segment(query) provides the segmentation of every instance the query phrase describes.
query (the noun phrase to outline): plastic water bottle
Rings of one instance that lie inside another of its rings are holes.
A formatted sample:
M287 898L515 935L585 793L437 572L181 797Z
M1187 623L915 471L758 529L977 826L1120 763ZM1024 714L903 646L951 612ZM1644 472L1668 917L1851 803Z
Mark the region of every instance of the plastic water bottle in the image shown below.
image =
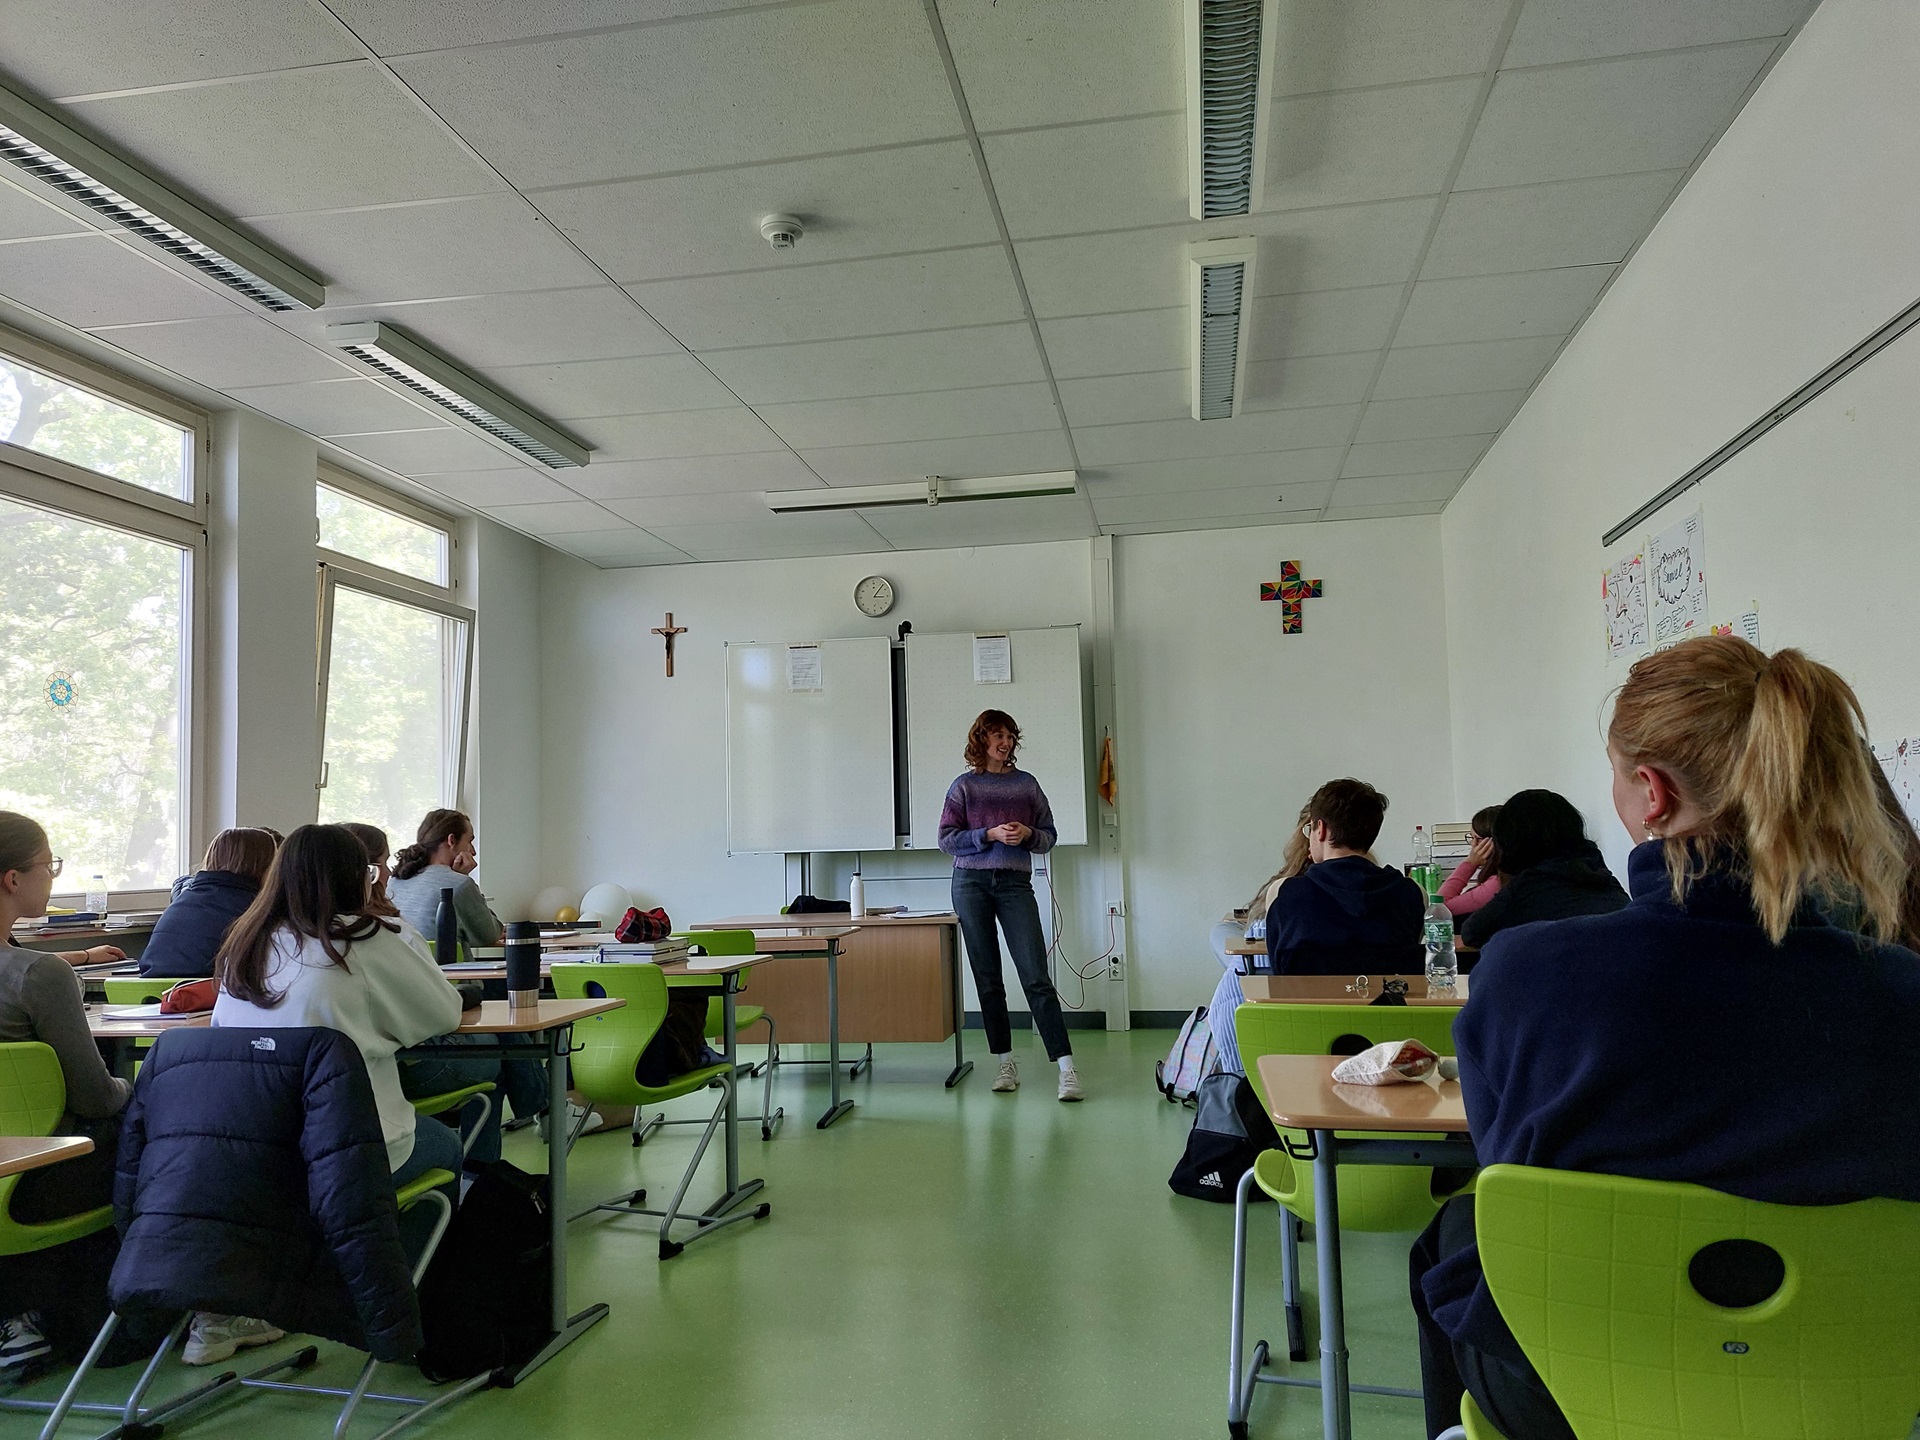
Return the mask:
M1422 826L1417 825L1412 837L1412 864L1418 868L1433 864L1433 851L1431 838Z
M109 892L107 882L103 875L95 874L89 878L85 900L85 908L97 917L104 919L109 906Z
M1458 971L1452 917L1443 902L1434 899L1427 908L1424 924L1425 970L1430 990L1449 991L1456 986Z

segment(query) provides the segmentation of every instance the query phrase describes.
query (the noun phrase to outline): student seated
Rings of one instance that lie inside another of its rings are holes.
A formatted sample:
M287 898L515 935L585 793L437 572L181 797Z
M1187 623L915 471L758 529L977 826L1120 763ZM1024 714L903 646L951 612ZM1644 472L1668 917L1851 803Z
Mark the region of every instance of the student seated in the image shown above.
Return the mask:
M477 864L476 836L470 818L455 809L431 810L418 828L416 844L401 848L394 859L386 891L401 915L423 939L437 941L437 910L443 890L452 890L461 943L467 947L500 945L505 931L471 875ZM435 955L440 964L455 963L457 955Z
M1629 856L1630 905L1614 913L1507 929L1487 944L1454 1031L1465 1103L1479 1160L1697 1184L1740 1197L1777 1204L1828 1205L1877 1196L1920 1202L1920 1114L1912 1105L1911 1040L1920 1029L1920 955L1833 926L1821 909L1825 896L1856 896L1870 937L1897 936L1908 869L1901 840L1876 796L1858 699L1836 673L1793 649L1766 655L1740 638L1695 638L1637 661L1619 695L1607 737L1616 813L1639 843ZM1480 1273L1470 1198L1454 1198L1415 1245L1411 1266L1430 1434L1457 1422L1462 1385L1510 1440L1561 1440L1572 1433L1493 1303Z
M1304 806L1284 848L1281 868L1261 886L1247 907L1245 925L1216 924L1212 937L1216 955L1226 972L1218 983L1209 1005L1208 1024L1223 1069L1242 1073L1233 1021L1235 1009L1245 1000L1239 977L1253 957L1229 955L1224 946L1242 937L1256 920L1263 922L1282 884L1302 873L1312 863L1305 831L1308 810ZM1230 927L1232 934L1222 936Z
M1441 884L1440 898L1456 922L1482 908L1500 892L1502 881L1500 873L1500 851L1494 838L1494 827L1502 807L1497 805L1483 808L1474 815L1470 823L1473 840L1469 854Z
M1501 930L1520 924L1615 912L1628 904L1628 896L1606 865L1597 846L1586 836L1582 815L1567 799L1546 789L1520 791L1501 807L1493 837L1499 849L1502 887L1499 894L1459 926L1462 944L1479 948Z
M137 964L142 976L188 979L212 976L214 959L229 929L257 896L279 842L265 829L239 828L222 831L208 847L202 869L174 885L172 901L162 913Z
M110 1204L121 1117L132 1091L127 1082L111 1075L90 1035L79 983L65 956L23 948L10 934L14 921L44 915L62 862L53 856L43 827L25 815L0 810L0 923L8 930L5 948L0 946L0 1042L40 1041L54 1049L66 1088L66 1110L53 1133L89 1137L94 1151L20 1176L8 1209L16 1222L49 1222ZM107 1316L107 1280L117 1246L111 1229L48 1250L0 1259L0 1381L12 1381L49 1360L57 1349L78 1351Z
M1422 935L1427 900L1420 887L1398 871L1376 864L1368 853L1383 824L1388 798L1369 784L1349 777L1324 783L1309 802L1304 832L1312 864L1296 881L1280 886L1266 914L1269 966L1277 974L1309 975L1418 973L1424 966Z

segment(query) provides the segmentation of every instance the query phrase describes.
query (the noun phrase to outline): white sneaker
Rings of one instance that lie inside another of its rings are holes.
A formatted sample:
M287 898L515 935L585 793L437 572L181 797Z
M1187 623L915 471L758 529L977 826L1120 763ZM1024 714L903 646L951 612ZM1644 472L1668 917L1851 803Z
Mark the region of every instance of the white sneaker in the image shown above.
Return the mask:
M41 1319L38 1311L28 1311L0 1323L0 1381L13 1382L27 1378L29 1373L50 1360L51 1346L40 1329Z
M1084 1099L1084 1093L1076 1069L1069 1067L1060 1072L1058 1098L1061 1102L1078 1102Z
M991 1088L994 1093L1012 1093L1019 1088L1017 1065L1011 1058L1001 1063L997 1077Z
M192 1366L202 1366L221 1362L233 1356L238 1350L270 1344L284 1337L285 1331L265 1321L243 1316L226 1316L196 1311L182 1353L183 1363Z

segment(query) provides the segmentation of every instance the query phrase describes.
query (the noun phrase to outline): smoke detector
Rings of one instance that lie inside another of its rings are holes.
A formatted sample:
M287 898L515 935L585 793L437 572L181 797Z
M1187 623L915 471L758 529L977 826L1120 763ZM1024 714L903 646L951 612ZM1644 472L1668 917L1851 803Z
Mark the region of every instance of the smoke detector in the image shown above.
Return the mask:
M760 218L759 231L773 249L777 251L791 250L797 246L804 232L804 224L800 218L789 214L770 214Z

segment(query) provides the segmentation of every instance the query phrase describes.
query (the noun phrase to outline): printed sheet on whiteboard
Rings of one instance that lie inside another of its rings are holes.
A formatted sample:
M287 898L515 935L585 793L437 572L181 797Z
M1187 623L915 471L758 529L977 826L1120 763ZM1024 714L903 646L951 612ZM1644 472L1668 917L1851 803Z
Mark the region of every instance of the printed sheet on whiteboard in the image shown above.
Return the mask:
M820 647L816 645L796 645L787 647L787 689L791 692L819 692L823 690L823 670Z
M992 634L976 634L973 638L973 676L975 684L1011 684L1013 680L1010 636L1005 633Z
M1649 547L1648 560L1651 606L1652 637L1655 648L1663 648L1698 634L1704 634L1708 628L1703 516L1698 510L1653 538Z

